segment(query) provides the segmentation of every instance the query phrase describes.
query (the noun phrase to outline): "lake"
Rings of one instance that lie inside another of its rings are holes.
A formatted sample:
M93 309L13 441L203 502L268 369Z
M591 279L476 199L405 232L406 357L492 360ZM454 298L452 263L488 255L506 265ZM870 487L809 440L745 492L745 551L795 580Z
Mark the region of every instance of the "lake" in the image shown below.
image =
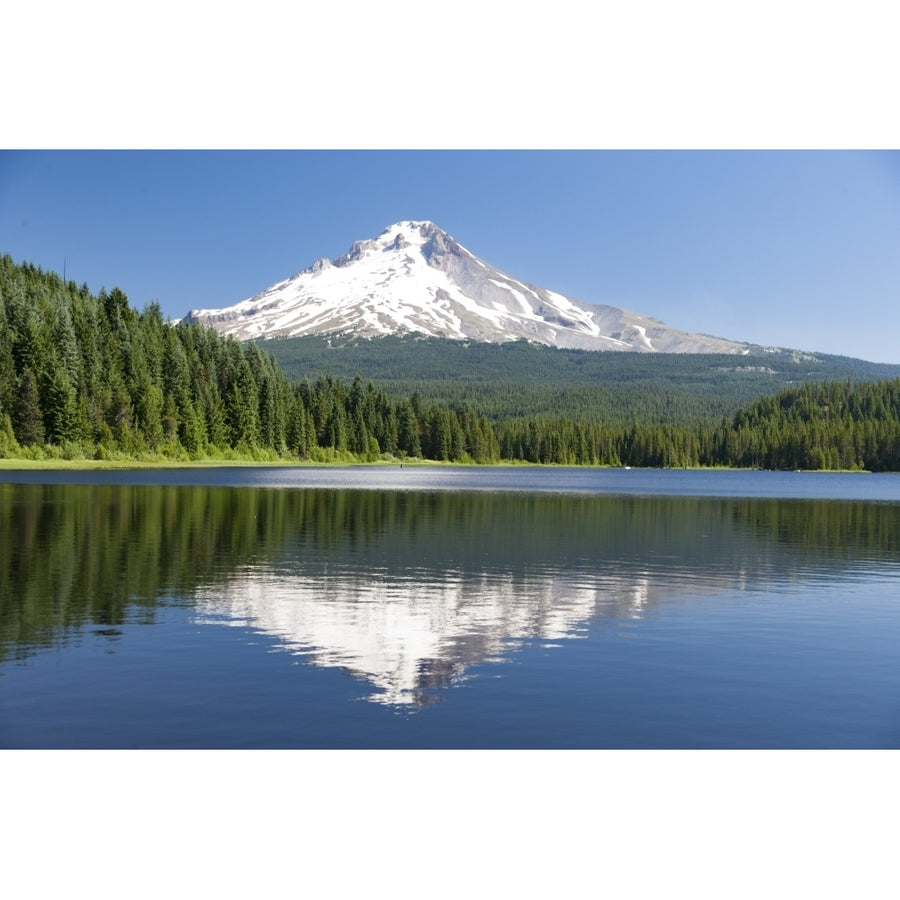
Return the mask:
M900 744L900 475L490 467L347 467L207 467L145 470L0 472L0 748L897 748Z

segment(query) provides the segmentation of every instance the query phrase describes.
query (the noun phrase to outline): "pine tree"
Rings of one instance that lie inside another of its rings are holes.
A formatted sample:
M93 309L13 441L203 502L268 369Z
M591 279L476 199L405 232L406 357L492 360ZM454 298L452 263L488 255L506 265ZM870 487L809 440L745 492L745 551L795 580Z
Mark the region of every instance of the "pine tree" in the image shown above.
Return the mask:
M19 445L16 439L10 415L0 405L0 458L15 457L18 453L20 449Z
M25 368L19 381L18 395L12 418L16 437L19 443L24 446L43 445L45 438L45 429L40 404L40 400L36 384L30 368Z
M418 424L412 404L408 401L403 401L398 405L397 416L398 429L397 442L397 450L402 454L412 457L422 457L422 450L418 430Z
M79 426L79 412L76 392L69 378L68 372L57 357L51 356L45 376L45 387L43 393L44 401L42 405L47 437L49 442L57 444L79 440L81 436Z

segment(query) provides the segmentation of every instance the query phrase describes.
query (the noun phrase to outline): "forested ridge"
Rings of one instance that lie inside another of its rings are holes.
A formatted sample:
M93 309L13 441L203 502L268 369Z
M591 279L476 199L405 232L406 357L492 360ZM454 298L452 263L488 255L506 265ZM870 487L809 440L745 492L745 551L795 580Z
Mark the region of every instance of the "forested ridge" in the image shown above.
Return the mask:
M638 357L634 354L571 354L564 366L618 366L618 380L566 391L565 374L546 378L557 401L548 415L547 397L525 391L498 404L497 396L515 391L514 381L503 382L493 398L465 366L453 371L444 400L423 392L413 380L409 394L379 386L357 374L344 380L332 374L286 371L262 345L240 343L194 323L166 324L157 303L136 312L118 287L98 294L27 263L17 264L7 255L0 258L0 456L15 458L335 460L354 461L413 458L478 462L519 461L576 465L687 466L741 466L773 468L900 470L900 379L864 382L850 360L844 381L806 381L718 417L705 376L691 404L690 382L698 378L689 361L673 360L675 392L667 395L664 371L657 360L649 363L657 389L649 387L635 358L600 363L592 357ZM755 372L745 357L709 360L714 376L744 386ZM523 366L546 358L525 345L513 349ZM470 360L486 359L493 351L476 348ZM443 359L464 349L442 347ZM633 401L647 393L644 411ZM630 376L638 387L622 385Z
M291 381L326 374L348 382L361 372L395 399L419 394L423 401L453 407L465 405L492 421L517 418L559 416L575 421L626 427L634 423L715 425L758 399L807 382L880 380L900 377L900 367L837 356L756 348L746 355L702 354L655 354L560 349L525 341L494 344L415 336L373 338L313 335L265 340L260 345L273 355Z

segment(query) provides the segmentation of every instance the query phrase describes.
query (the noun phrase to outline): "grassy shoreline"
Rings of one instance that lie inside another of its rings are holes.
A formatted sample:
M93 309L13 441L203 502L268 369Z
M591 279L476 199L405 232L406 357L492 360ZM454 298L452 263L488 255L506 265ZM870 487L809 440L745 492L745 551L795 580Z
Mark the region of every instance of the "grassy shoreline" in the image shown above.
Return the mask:
M502 461L486 463L470 461L443 461L418 458L364 460L339 458L331 460L283 460L212 459L200 460L147 459L74 459L54 458L50 459L0 458L0 470L60 470L167 469L213 468L230 467L301 468L318 468L364 466L405 467L487 467L504 466L529 467L558 465L515 461ZM605 466L596 468L610 468Z
M418 458L365 460L342 459L326 460L257 460L235 459L182 460L160 459L125 459L109 460L56 458L52 459L0 458L0 471L31 470L101 470L146 469L194 469L236 467L261 468L326 468L364 466L400 467L451 467L487 468L500 467L531 468L580 468L591 469L632 468L606 465L568 465L556 463L540 463L518 460L502 460L487 463L470 461L443 461ZM678 470L689 471L758 471L725 466L693 466ZM870 474L869 470L851 469L785 470L803 472L824 472L854 474Z

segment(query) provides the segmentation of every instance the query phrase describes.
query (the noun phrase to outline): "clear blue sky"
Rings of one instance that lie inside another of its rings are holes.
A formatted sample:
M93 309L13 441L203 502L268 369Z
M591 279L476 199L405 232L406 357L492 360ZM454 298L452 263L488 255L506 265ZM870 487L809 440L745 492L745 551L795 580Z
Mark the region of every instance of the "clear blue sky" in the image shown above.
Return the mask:
M885 151L227 151L56 151L0 152L0 251L60 273L93 289L121 287L137 309L157 299L168 316L181 317L192 308L225 306L247 297L323 257L333 258L400 219L431 219L479 257L520 279L588 302L612 304L651 315L672 326L742 340L900 363L900 153Z

